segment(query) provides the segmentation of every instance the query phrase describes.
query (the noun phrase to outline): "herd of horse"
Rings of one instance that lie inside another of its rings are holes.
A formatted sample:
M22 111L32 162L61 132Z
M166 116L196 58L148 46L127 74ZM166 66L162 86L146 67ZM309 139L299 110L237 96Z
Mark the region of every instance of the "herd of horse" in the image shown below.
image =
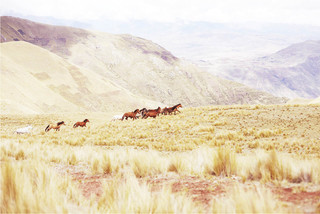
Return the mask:
M115 115L112 120L122 120L130 118L133 120L137 119L141 117L142 119L146 119L149 117L155 118L161 114L166 115L171 115L172 113L176 114L177 112L181 113L180 112L177 108L182 108L182 105L180 103L176 105L171 107L166 107L162 109L159 107L156 109L147 109L145 108L141 109L137 109L132 112L127 112L122 115ZM50 124L45 128L45 132L47 132L53 129L60 132L60 128L62 125L66 125L64 121L62 121L55 124ZM30 133L30 131L32 128L32 126L28 126L28 127L17 129L16 132L18 134L26 133ZM86 127L86 123L91 121L87 119L83 120L85 121L80 122L76 122L73 126L73 128L82 127Z
M176 114L176 112L181 112L177 109L182 107L182 105L180 103L176 105L171 107L166 107L162 109L159 107L156 109L147 109L145 108L141 109L137 109L132 112L127 112L122 115L116 115L113 117L113 121L116 120L122 120L130 118L133 120L137 119L141 117L142 119L146 119L149 117L155 118L161 114L166 115L171 115L172 113ZM141 115L138 115L139 114Z

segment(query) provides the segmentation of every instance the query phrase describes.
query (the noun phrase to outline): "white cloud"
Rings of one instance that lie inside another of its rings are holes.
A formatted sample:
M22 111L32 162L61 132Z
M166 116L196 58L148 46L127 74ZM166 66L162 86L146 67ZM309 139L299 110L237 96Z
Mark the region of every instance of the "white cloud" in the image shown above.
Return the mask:
M178 20L183 21L198 21L221 22L263 22L286 23L307 24L320 26L320 1L316 0L189 0L157 0L155 1L149 0L51 0L2 0L0 12L3 15L13 12L25 15L42 16L52 16L56 18L67 19L79 21L87 21L104 18L121 20L138 19L156 21L173 22Z

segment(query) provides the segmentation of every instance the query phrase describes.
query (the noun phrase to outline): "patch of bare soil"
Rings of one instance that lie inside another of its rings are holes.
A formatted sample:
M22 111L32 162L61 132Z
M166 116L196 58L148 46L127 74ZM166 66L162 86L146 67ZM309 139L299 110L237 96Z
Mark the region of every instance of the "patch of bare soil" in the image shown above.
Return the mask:
M90 198L93 195L97 195L95 196L100 197L102 194L103 193L102 188L102 180L106 178L108 176L104 174L100 175L95 175L91 176L80 174L74 174L72 177L74 181L80 182L79 183L79 187L86 198Z
M161 188L169 185L174 193L180 192L184 193L193 199L193 201L198 202L206 208L209 208L211 201L216 198L226 197L233 186L240 183L239 178L215 177L209 178L204 178L193 176L180 176L176 174L166 174L168 175L149 176L151 177L140 178L140 182L146 182L152 186L151 191L155 192L160 191ZM301 188L301 186L283 187L270 184L266 184L265 187L269 188L276 197L281 201L288 204L288 206L293 207L293 210L301 210L306 213L314 213L319 209L320 201L320 186L318 185L305 188ZM112 181L112 175L108 174L99 174L91 175L85 171L87 171L87 167L79 165L78 166L68 165L63 165L59 164L54 167L60 174L71 176L72 180L78 183L83 195L87 198L94 196L100 197L103 193L102 184L104 182ZM255 189L254 186L258 183L250 182L243 184L249 188Z
M302 189L302 190L296 187L282 187L270 186L271 191L277 196L280 201L286 202L300 208L301 209L306 213L311 213L319 211L320 207L320 187L318 186L313 187L306 189Z
M64 175L68 175L71 177L73 181L77 182L79 184L79 188L82 192L83 196L87 198L89 198L94 195L98 197L100 197L101 196L103 192L102 187L102 181L105 180L110 180L113 178L108 174L101 174L91 175L87 172L86 174L87 168L86 166L82 166L64 165L59 164L54 167L60 174Z
M228 178L216 179L209 179L201 178L193 176L184 176L182 177L178 176L161 176L157 177L148 177L147 182L153 186L152 191L158 191L161 187L166 186L171 186L173 192L183 192L190 196L194 201L199 202L206 206L209 206L211 200L216 197L224 196L226 192L227 186L230 186L234 180Z

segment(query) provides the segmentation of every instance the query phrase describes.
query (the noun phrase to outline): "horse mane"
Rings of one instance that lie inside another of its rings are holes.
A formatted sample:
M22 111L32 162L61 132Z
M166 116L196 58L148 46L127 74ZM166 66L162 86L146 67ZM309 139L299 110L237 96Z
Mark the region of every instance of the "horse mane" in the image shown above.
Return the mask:
M137 109L132 113L136 113L141 110Z
M172 111L178 108L176 107L179 105L174 106L172 107Z
M82 122L86 122L90 120L86 119Z
M180 103L172 107L174 108L178 107L176 106L182 105Z
M60 121L62 122L58 122L57 125L58 126L65 123L63 122L65 121Z

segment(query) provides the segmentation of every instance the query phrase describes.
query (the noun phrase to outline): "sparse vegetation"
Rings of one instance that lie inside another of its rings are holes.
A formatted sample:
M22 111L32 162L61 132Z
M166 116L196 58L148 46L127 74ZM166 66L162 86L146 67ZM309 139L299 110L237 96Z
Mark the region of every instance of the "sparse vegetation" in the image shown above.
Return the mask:
M182 213L189 212L292 212L317 211L320 198L320 147L319 140L320 126L318 122L320 106L295 105L291 106L213 106L194 108L184 108L180 114L168 116L161 116L154 119L127 121L111 121L102 115L85 115L91 120L85 129L73 129L72 125L77 115L66 114L42 115L1 115L1 142L0 146L1 186L0 196L1 202L1 212L174 212ZM59 131L44 132L47 121L58 121L62 119L68 124ZM35 127L30 134L21 135L13 134L13 130L26 124L31 124ZM286 197L286 194L305 195L305 200L292 201L294 197Z

